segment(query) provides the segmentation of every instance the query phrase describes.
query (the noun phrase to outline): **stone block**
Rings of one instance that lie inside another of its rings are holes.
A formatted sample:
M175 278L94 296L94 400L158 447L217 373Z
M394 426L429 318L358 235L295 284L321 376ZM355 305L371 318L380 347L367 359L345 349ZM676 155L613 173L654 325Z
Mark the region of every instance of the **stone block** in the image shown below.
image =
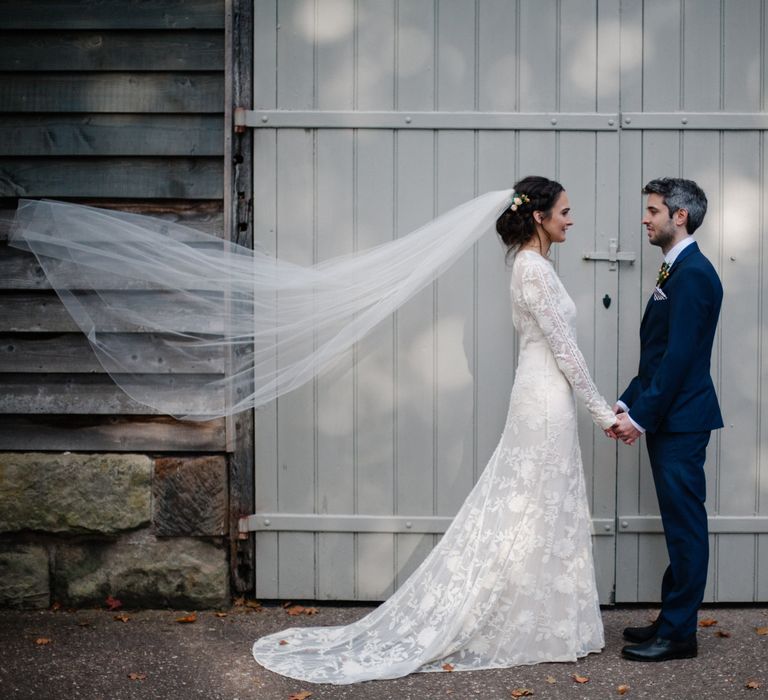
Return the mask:
M227 470L226 459L220 455L188 458L160 458L156 460L152 485L153 503L153 532L159 536L220 536L226 534L227 512Z
M56 554L52 588L55 599L68 606L79 607L104 604L105 597L111 595L121 600L126 607L213 608L229 604L228 564L224 544L189 538L156 539L147 529L120 538L115 542L92 542L58 546Z
M31 544L0 544L0 607L25 608L46 608L50 605L49 570L49 557L45 547Z
M56 533L92 533L113 534L142 527L149 523L151 512L151 460L145 456L109 454L91 455L80 454L2 453L0 457L0 533L27 530Z

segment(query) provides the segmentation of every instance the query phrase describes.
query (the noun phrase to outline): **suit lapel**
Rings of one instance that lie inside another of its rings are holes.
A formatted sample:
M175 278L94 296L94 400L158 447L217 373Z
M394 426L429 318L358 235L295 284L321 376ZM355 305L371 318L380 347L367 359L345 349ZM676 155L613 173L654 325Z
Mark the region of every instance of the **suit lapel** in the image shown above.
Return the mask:
M679 254L670 268L668 281L684 260L694 253L699 251L698 244L694 241L693 243L685 247ZM641 323L641 331L646 322L649 312L654 301L652 295L646 306Z

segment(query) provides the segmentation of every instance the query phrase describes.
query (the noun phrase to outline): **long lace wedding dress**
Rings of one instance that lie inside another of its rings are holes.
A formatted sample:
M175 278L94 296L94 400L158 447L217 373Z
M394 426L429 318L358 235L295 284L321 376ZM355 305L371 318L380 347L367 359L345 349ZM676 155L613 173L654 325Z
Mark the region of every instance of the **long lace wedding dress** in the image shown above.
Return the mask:
M411 576L387 601L357 622L342 627L292 628L261 638L254 644L253 655L260 664L285 676L317 683L347 684L365 680L400 677L415 671L439 671L448 663L456 672L558 661L570 661L601 649L604 643L591 550L591 526L578 441L574 392L584 403L598 427L607 428L615 422L614 414L596 389L575 339L575 306L549 262L537 252L519 251L513 263L511 289L513 322L520 341L519 361L504 430L489 463L438 545Z

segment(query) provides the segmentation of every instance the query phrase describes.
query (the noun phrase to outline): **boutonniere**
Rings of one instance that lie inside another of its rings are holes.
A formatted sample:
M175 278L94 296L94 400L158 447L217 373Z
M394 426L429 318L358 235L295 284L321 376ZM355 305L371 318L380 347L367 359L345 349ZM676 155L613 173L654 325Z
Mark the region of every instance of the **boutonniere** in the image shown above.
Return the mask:
M667 299L666 294L662 291L662 287L669 277L670 271L670 266L665 260L661 266L657 276L656 285L653 294L653 298L656 300L663 300Z

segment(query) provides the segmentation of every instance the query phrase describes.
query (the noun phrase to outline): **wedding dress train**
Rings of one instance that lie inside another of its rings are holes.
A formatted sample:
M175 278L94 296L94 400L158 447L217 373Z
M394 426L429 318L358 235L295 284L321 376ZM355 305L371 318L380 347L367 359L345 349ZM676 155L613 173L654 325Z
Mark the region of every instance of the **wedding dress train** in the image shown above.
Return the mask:
M558 661L570 661L602 649L604 642L591 549L591 525L578 440L574 392L583 401L596 424L605 429L614 423L614 414L594 385L575 340L575 307L548 260L533 251L519 251L513 263L511 289L513 322L519 338L520 354L506 422L499 442L486 467L442 539L413 574L388 600L357 622L342 627L292 628L256 640L252 655L262 665L285 676L316 683L347 684L365 680L395 678L417 671L440 671L449 663L454 671L484 669Z

